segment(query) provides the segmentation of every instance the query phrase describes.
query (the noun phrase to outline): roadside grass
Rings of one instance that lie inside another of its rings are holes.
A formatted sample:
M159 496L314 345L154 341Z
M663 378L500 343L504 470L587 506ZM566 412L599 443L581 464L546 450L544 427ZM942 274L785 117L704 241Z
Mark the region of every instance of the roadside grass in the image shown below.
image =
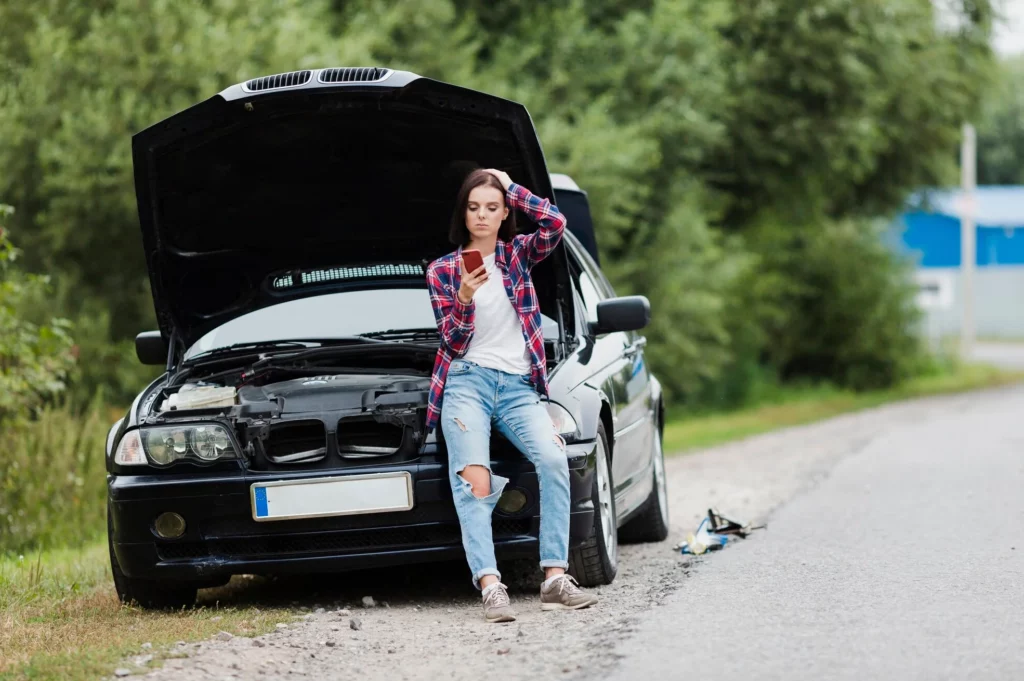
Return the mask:
M857 411L904 399L959 392L1011 384L1024 381L1024 371L1011 371L983 364L961 364L946 372L915 378L891 389L858 393L829 386L781 388L770 402L728 412L693 414L670 413L665 427L664 450L667 454L675 454L719 444L786 427L805 424L845 413Z
M23 679L43 681L72 681L110 676L116 667L125 667L138 674L160 666L163 660L177 656L175 642L204 640L224 630L238 636L256 636L272 630L278 622L289 622L300 612L295 608L266 604L274 598L262 595L262 579L237 577L222 588L202 590L196 609L171 612L152 612L119 603L110 578L106 539L75 549L55 549L29 555L0 557L0 681ZM152 655L152 660L139 660L139 656ZM143 649L143 643L151 643L151 649Z

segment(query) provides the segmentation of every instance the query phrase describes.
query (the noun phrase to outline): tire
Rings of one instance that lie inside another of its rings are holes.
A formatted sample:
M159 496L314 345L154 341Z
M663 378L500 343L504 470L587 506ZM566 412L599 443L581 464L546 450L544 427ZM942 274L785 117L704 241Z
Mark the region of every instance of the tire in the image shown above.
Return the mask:
M655 444L652 458L654 466L652 491L638 515L620 528L619 537L622 543L660 542L668 538L669 530L668 497L661 431L658 427L655 439Z
M108 545L112 574L116 592L122 603L129 604L133 602L146 609L178 609L194 606L198 587L193 583L165 580L149 580L133 578L124 575L120 568L113 549L112 526L108 507L107 527L108 531Z
M594 509L594 534L577 548L570 550L569 557L569 572L584 588L609 584L614 580L617 571L618 553L617 523L613 484L606 436L603 424L598 427L598 437L592 498Z

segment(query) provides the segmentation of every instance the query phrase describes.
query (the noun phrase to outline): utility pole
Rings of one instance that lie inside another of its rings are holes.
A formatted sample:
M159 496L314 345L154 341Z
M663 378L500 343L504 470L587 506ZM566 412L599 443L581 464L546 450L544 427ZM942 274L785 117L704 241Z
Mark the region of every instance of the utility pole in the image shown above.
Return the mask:
M961 268L962 316L960 353L962 357L969 360L975 339L974 298L974 276L976 260L976 232L975 217L977 204L975 195L976 179L976 138L974 126L965 122L963 129L961 152L961 179L962 195L960 219L961 223Z

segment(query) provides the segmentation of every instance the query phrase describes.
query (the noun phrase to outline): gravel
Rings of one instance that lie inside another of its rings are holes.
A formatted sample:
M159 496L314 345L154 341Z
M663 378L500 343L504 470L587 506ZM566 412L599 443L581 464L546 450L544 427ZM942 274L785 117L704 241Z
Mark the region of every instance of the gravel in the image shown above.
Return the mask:
M179 668L151 671L146 678L179 681L183 676L200 681L222 679L233 672L242 678L291 679L304 675L326 681L357 678L361 681L460 679L602 678L617 660L616 646L639 628L649 610L683 585L692 571L714 570L715 557L688 559L671 550L711 507L736 520L763 521L781 504L824 479L834 464L895 425L932 416L936 411L953 414L970 403L970 395L919 400L865 411L812 425L788 429L688 455L667 458L672 531L665 543L621 546L618 577L612 585L601 587L598 607L572 612L540 612L538 594L541 574L534 564L520 563L502 566L519 619L515 623L499 625L484 623L477 593L470 587L468 570L463 563L432 564L347 574L296 578L286 584L307 607L326 602L334 607L362 600L361 628L348 638L329 633L345 615L336 610L316 611L308 620L278 625L266 647L255 647L249 639L213 640L182 647L190 655ZM363 596L369 588L392 607L376 607L372 596ZM227 666L236 658L241 670ZM336 640L336 646L325 647L325 640Z

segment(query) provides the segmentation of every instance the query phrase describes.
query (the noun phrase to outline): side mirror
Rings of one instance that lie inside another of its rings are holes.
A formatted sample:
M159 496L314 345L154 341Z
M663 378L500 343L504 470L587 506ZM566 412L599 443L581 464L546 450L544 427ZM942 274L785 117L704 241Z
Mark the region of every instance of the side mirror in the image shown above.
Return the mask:
M597 306L597 323L591 325L591 331L595 336L600 334L623 331L632 331L644 328L650 322L650 302L645 296L636 295L613 298L600 302Z
M160 331L149 331L140 333L136 337L135 342L136 354L141 363L145 365L166 365L168 355L169 347L166 341L162 336Z

